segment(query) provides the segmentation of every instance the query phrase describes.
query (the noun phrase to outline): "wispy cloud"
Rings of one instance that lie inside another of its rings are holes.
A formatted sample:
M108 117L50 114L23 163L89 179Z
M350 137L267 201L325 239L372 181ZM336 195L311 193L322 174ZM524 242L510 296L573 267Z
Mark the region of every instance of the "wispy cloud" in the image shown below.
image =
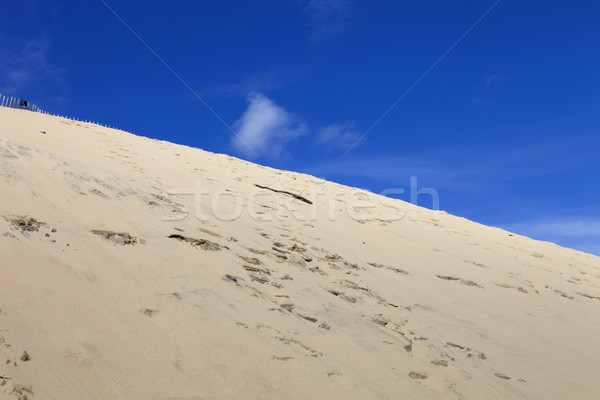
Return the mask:
M259 154L278 158L283 152L286 144L307 132L305 124L294 114L287 111L272 100L259 93L253 93L248 96L248 107L240 118L232 125L239 135L232 137L231 142L234 148L247 156L252 156L246 147L250 147Z
M356 157L340 160L336 159L323 163L305 167L305 172L321 176L350 176L359 177L390 185L405 181L411 176L416 176L430 187L459 191L480 191L511 184L515 181L550 175L559 172L577 168L595 161L597 157L585 141L569 140L526 145L515 143L506 143L503 149L498 149L496 145L489 147L464 147L414 152L399 156L379 155Z
M222 97L245 97L252 93L265 93L286 87L295 83L304 72L303 68L288 70L272 69L251 74L236 82L210 86L203 91L203 95Z
M350 27L357 8L357 0L310 0L308 4L305 6L304 11L310 23L311 31L308 39L312 42L318 42L324 39L338 36L346 32Z
M532 236L548 236L571 237L596 237L600 238L600 220L596 221L585 220L580 217L575 217L572 219L565 219L550 221L539 221L513 224L508 226L517 231L524 232L524 234Z
M17 43L13 41L4 41L4 45L0 46L0 82L0 93L7 95L24 96L28 93L34 93L38 96L50 96L56 99L60 98L64 90L64 69L54 66L49 60L49 55L52 47L49 41L44 39L32 40L22 43Z
M314 143L317 146L322 146L329 150L333 149L344 150L346 149L358 140L360 133L353 122L349 121L343 124L333 124L319 130L316 135L316 139Z
M24 2L3 2L0 17L0 92L5 95L22 97L38 103L45 103L49 101L54 104L64 101L66 86L65 80L66 70L62 65L53 60L55 29L59 29L58 21L63 2L52 0L31 0Z
M495 84L503 82L505 79L505 77L499 74L491 74L484 79L484 84L485 88L489 88Z
M518 222L501 226L503 229L536 239L552 242L567 247L598 255L600 255L600 219L593 218L588 217L574 216L569 218L563 217L559 219L553 219Z

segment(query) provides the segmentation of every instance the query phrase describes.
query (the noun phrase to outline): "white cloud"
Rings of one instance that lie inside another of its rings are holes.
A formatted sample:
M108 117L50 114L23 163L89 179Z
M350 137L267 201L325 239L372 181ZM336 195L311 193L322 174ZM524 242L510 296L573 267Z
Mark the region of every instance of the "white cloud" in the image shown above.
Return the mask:
M360 137L360 133L352 122L347 122L343 124L333 124L319 130L314 144L320 146L324 146L330 149L334 148L337 149L346 150L355 143Z
M260 93L253 93L248 96L248 107L241 117L233 125L233 129L238 133L232 137L231 143L236 150L249 156L256 155L268 155L274 157L281 155L287 143L305 133L306 128L299 118Z

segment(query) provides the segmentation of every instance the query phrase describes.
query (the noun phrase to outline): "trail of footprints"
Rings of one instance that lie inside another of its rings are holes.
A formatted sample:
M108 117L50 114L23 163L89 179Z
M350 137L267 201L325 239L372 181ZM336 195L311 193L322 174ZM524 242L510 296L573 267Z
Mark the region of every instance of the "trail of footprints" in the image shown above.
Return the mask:
M404 352L428 356L433 367L447 367L455 361L452 353L461 352L468 358L480 361L488 359L483 353L465 346L447 342L442 348L427 337L416 333L417 330L427 331L422 327L416 330L410 307L403 307L388 301L376 291L360 283L360 274L365 268L345 260L342 256L308 244L286 233L274 234L260 231L259 236L269 244L246 248L246 255L238 254L245 278L234 273L223 276L224 280L248 291L250 296L264 300L269 305L267 310L294 316L323 333L336 328L320 317L317 312L308 309L285 293L285 282L297 279L297 274L310 272L321 279L319 286L330 295L332 305L337 300L350 303L359 314L362 303L369 302L381 307L381 312L374 315L360 314L363 322L371 324L389 336L380 342L385 345L398 345ZM255 327L285 345L302 352L309 357L326 357L325 352L303 342L296 338L298 332L285 332L257 322ZM232 251L228 246L208 239L184 235L182 229L174 228L183 233L175 233L166 237L206 251ZM31 217L5 217L9 222L12 230L21 231L25 236L50 229L47 224ZM101 230L94 230L90 232L118 246L134 245L145 242L126 233ZM370 262L369 267L390 270L402 276L410 276L409 272L401 268ZM477 283L457 277L437 275L441 279L479 288L484 288ZM224 239L219 233L201 227L197 230L220 241L237 242L235 238ZM495 282L496 286L528 293L524 287ZM160 311L150 308L144 308L139 311L143 316L153 317ZM426 379L428 373L416 370L410 377L414 379ZM280 361L289 361L293 357L274 354L272 359ZM496 376L502 379L511 379L499 371ZM181 293L171 293L172 298L182 299ZM584 293L577 293L590 299L600 299ZM283 232L292 232L284 225L278 229ZM26 389L15 389L27 396ZM554 290L562 296L570 298L565 293ZM283 266L275 268L278 263Z
M382 312L375 315L362 315L363 320L372 324L396 339L385 339L380 342L385 345L397 345L407 353L416 353L429 356L431 365L435 367L446 367L455 362L453 353L459 353L467 358L483 362L488 358L484 353L459 344L447 343L442 348L427 337L415 333L416 328L407 326L416 323L409 318L411 309L389 302L376 291L360 283L360 275L365 268L345 260L342 256L308 244L289 234L293 231L286 224L276 227L280 233L258 232L261 240L268 243L243 249L247 254L239 254L240 264L245 273L245 277L234 274L224 275L223 280L248 290L250 296L264 300L270 305L267 310L292 315L324 333L335 328L330 322L321 319L317 312L308 309L285 293L285 282L297 279L297 274L309 272L321 278L319 286L335 299L348 303L358 311L363 303L370 301L382 308ZM519 292L524 295L532 293L550 292L573 301L574 295L591 300L600 300L600 297L576 290L573 295L549 286L540 287L514 273L509 273L509 277L519 283L493 282L496 287ZM174 228L183 233L174 233L166 237L188 244L203 251L231 250L223 241L234 243L238 241L234 237L224 238L219 234L201 226L198 231L218 240L214 241L204 238L184 235L182 229ZM55 242L51 235L58 231L33 217L23 216L3 216L12 231L17 231L28 238L37 233L43 234L46 239ZM258 322L255 327L285 345L302 352L309 357L324 357L326 353L297 339L297 333L281 331ZM92 229L91 234L96 235L118 246L144 244L144 240L126 233ZM464 278L445 275L436 275L440 279L482 289L482 285ZM404 269L369 261L370 267L392 271L402 276L410 276L409 272ZM576 286L585 281L599 278L579 269L581 277L573 276L566 281ZM15 386L14 393L24 399L32 395L27 387ZM143 316L153 317L160 311L150 308L144 308L139 311ZM415 379L426 379L428 372L414 371L408 377ZM288 361L294 357L274 354L273 359L279 361ZM494 376L504 380L510 380L510 376L498 371ZM16 235L7 230L2 236L17 239ZM389 316L399 314L403 316L398 322ZM181 293L173 293L172 298L181 299ZM1 382L9 382L5 375ZM542 258L537 253L534 258ZM477 268L479 263L472 262Z
M404 352L427 354L433 367L447 367L455 362L454 352L482 363L488 359L484 353L460 344L447 342L440 347L429 338L415 333L415 322L409 318L411 309L388 301L374 290L360 283L360 275L364 268L322 248L311 246L291 234L298 235L288 226L283 224L275 227L279 232L266 232L256 228L264 244L241 249L246 254L238 254L245 277L234 274L227 274L222 278L227 282L249 291L249 295L266 301L269 306L266 310L294 316L325 334L336 327L319 317L318 312L308 310L285 293L286 281L297 279L299 273L309 272L321 278L319 287L331 296L333 305L337 301L347 302L359 312L362 304L368 301L378 305L382 312L374 315L361 315L364 322L369 323L389 335L381 344L388 345L398 344ZM510 283L499 281L491 282L497 287L518 292L524 295L548 292L573 301L576 294L580 298L600 301L600 297L581 291L574 291L572 295L549 286L542 286L509 272ZM182 242L204 251L232 250L223 241L234 243L238 240L232 237L226 239L220 234L199 226L198 231L215 239L211 240L181 233L170 234L168 238ZM255 328L287 346L302 352L309 357L323 357L327 354L294 338L295 332L285 332L257 322ZM45 237L55 242L50 236L57 230L32 217L5 216L12 231L19 231L25 236L45 231ZM61 167L66 180L77 190L83 193L80 188L81 182L90 182L101 186L115 196L125 195L106 181L101 181L84 172L72 172L65 163ZM91 233L118 246L144 244L144 240L125 233L92 229ZM161 194L152 193L147 197L141 197L149 207L162 207L171 210L174 214L186 212L184 206ZM569 265L576 274L565 280L574 286L597 281L600 277ZM472 287L476 290L485 288L481 284L458 276L436 275L439 279ZM398 267L369 262L370 267L389 270L403 276L409 276L410 272ZM15 386L14 392L23 400L32 395L27 387ZM412 371L408 377L419 380L428 379L428 372ZM106 199L110 198L99 188L89 188L88 193ZM154 317L159 311L145 307L139 312L146 317ZM294 357L273 354L273 360L285 362ZM478 268L492 268L479 262L462 260ZM497 378L507 380L512 379L502 372L495 372ZM545 256L534 252L531 257L541 261ZM177 292L170 295L177 300L181 299L183 295ZM8 231L2 236L17 239L14 234ZM6 385L7 377L1 376L0 383ZM248 324L239 321L238 325L248 329ZM314 228L308 222L304 228ZM266 211L272 207L264 205ZM276 268L273 263L283 265Z
M282 274L268 267L270 261L296 267L298 272L308 271L322 278L322 289L334 297L358 307L355 311L360 314L363 323L368 323L385 334L382 345L398 346L399 351L430 359L430 365L434 367L446 367L455 362L453 352L464 352L465 357L480 361L488 359L484 353L461 345L446 343L441 348L428 337L416 332L426 331L426 327L418 326L412 317L411 310L388 301L374 290L355 281L351 277L358 277L365 268L349 262L341 256L316 247L308 248L308 244L286 234L279 235L280 240L274 240L275 236L259 231L260 236L271 241L270 250L248 249L252 256L239 255L242 267L247 274L245 278L237 275L227 274L223 279L228 282L249 290L251 296L258 297L272 305L267 310L296 316L324 334L328 331L337 329L319 316L317 312L307 310L296 300L290 300L290 295L278 289L285 289L285 280L295 280L293 270ZM256 329L291 347L302 350L306 357L321 357L328 356L325 352L304 343L294 337L298 332L283 332L279 329L265 324L257 323ZM374 315L361 313L361 303L372 302L382 307L382 312ZM373 262L368 264L376 268L384 268L402 275L409 275L408 271L400 268L387 266ZM408 376L413 379L427 379L430 372L412 371ZM288 361L294 357L287 355L273 354L273 360ZM249 328L247 323L238 322L239 327ZM288 243L282 243L284 237Z
M8 343L4 336L0 335L0 395L7 395L18 400L30 400L35 398L32 386L23 383L19 383L17 379L13 378L14 374L27 363L31 362L32 358L27 351L14 348L10 343ZM0 316L4 314L0 309ZM5 398L4 396L0 397Z

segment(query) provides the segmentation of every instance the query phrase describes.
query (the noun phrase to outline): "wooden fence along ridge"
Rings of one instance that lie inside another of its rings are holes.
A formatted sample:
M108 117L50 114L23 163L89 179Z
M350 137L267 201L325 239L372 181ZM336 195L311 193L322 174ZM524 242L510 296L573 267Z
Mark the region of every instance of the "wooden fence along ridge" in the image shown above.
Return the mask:
M61 117L61 116L48 112L29 102L23 99L15 97L11 97L0 94L0 106L4 107L22 109L44 114L53 115L51 116ZM75 121L89 123L100 126L107 127L113 129L119 129L105 124L97 123L85 120L80 120L75 118L71 118L64 116L61 118L66 118Z
M36 112L49 114L35 105L25 100L14 97L10 97L6 96L0 94L0 105L4 107L25 109Z

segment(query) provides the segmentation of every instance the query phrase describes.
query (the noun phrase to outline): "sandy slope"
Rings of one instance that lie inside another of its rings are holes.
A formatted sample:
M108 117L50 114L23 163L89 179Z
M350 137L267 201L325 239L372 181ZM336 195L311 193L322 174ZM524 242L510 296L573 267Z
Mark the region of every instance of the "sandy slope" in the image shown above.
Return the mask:
M374 399L595 399L600 395L600 258L484 226L460 218L371 195L372 208L346 209L361 199L361 191L304 175L267 168L222 155L127 134L123 132L24 111L0 108L0 377L0 398L59 399L208 399L289 398ZM314 201L313 205L254 186L258 184L295 193ZM168 195L169 189L191 192L196 185L212 195ZM222 215L203 221L194 214L210 214L214 200ZM25 350L31 360L20 361Z

